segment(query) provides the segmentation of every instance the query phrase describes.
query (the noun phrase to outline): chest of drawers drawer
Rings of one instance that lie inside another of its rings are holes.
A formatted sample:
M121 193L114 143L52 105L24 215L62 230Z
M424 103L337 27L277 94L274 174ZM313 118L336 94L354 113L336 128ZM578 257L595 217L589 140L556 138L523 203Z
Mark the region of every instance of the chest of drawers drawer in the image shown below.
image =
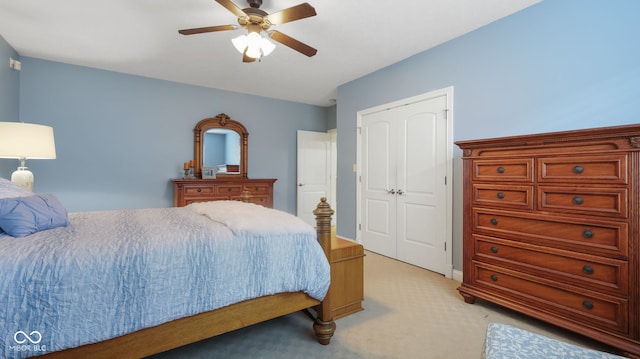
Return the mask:
M473 184L473 204L480 206L505 207L512 208L516 208L525 210L529 210L533 209L533 186L528 186L480 184Z
M538 210L572 213L611 216L625 218L627 217L627 188L569 187L538 186Z
M625 296L628 290L628 262L604 257L582 254L571 251L553 250L546 247L516 243L502 239L478 235L474 235L475 251L475 260L487 263L493 263L499 265L506 265L534 275L556 280L560 282L598 291L609 292L621 296Z
M496 237L505 237L525 243L534 243L551 247L585 253L606 255L622 259L626 259L628 255L628 224L624 222L615 222L602 220L556 216L533 214L523 217L516 213L497 210L473 208L473 231L479 233L484 233Z
M627 154L620 155L590 156L543 157L538 158L537 163L538 173L537 178L539 182L582 183L588 182L593 183L627 184Z
M628 299L620 298L566 286L559 286L554 282L497 266L474 263L474 280L475 284L503 294L517 301L522 300L534 310L541 311L573 321L585 322L603 329L620 333L628 333L629 329L628 322Z
M533 159L527 158L522 159L494 160L474 160L472 165L473 169L472 175L474 181L505 181L528 182L533 182Z

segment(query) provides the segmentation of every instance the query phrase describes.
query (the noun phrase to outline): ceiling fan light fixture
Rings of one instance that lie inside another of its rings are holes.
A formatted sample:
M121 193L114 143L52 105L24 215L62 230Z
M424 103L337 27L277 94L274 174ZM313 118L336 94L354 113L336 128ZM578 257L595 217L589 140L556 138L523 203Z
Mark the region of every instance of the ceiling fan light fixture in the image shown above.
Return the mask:
M232 43L234 46L240 53L245 54L246 49L246 56L256 59L269 55L276 47L273 43L259 34L255 32L251 32L247 35L242 35L232 39Z

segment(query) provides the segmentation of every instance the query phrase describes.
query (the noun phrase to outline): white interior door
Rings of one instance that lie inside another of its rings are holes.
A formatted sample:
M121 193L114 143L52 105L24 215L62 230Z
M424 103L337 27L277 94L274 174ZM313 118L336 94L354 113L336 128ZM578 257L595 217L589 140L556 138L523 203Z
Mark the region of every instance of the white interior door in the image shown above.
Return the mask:
M368 250L394 258L397 254L396 235L396 222L395 218L396 204L395 192L397 188L396 183L396 164L395 127L385 110L365 116L362 121L361 134L362 157L360 164L362 201L361 205L362 213L361 228L363 244Z
M446 186L445 182L446 172L446 128L445 124L446 96L436 98L401 107L394 111L393 117L401 119L398 123L398 164L397 168L398 188L396 192L397 204L397 259L444 274L446 267L445 245L446 225Z
M448 241L450 221L447 214L450 210L446 180L449 154L447 114L448 102L447 93L411 102L399 104L363 114L360 118L361 129L359 141L360 181L359 200L360 237L366 249L434 271L447 274L449 263L446 246Z
M331 198L330 186L331 162L331 137L328 133L307 131L299 130L297 136L297 216L304 220L315 227L315 218L313 211L322 197Z

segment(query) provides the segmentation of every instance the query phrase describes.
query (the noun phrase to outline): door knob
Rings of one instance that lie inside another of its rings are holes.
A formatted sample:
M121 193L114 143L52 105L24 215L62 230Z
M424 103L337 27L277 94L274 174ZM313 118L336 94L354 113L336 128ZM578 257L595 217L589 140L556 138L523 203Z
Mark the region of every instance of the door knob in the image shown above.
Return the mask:
M404 193L400 188L397 192L398 195L403 195Z
M394 194L396 193L394 189L389 190L387 191L388 193L393 195Z
M303 183L299 183L298 186L301 187L305 185Z

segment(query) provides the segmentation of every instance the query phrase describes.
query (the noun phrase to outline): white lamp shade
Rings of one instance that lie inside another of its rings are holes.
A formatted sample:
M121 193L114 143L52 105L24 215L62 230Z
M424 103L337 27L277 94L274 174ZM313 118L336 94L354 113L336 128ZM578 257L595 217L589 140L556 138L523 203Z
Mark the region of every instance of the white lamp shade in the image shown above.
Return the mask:
M48 126L17 122L0 122L0 158L35 159L55 159L56 155L53 128Z

